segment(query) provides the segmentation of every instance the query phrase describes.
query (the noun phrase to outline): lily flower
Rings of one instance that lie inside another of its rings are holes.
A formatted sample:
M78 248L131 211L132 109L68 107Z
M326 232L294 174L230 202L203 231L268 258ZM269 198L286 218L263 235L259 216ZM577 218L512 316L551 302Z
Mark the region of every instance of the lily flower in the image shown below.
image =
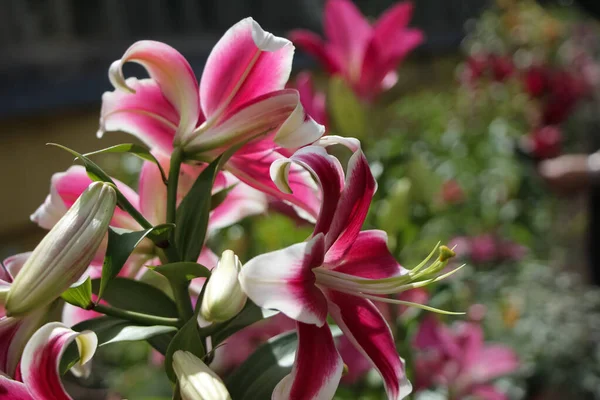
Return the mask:
M307 114L311 116L316 122L325 126L326 128L328 125L328 118L326 100L326 96L324 92L315 90L314 83L311 74L307 70L299 73L296 77L294 84L300 95L300 99Z
M451 400L461 400L473 397L489 400L501 400L509 398L493 386L490 382L499 377L512 373L518 369L519 363L517 356L513 350L506 346L488 344L484 343L483 332L479 324L470 322L457 325L454 330L444 325L432 316L428 316L421 323L415 338L414 345L418 350L415 361L416 377L416 385L420 390L434 386L442 386L448 388L449 395Z
M242 183L229 173L223 172L218 175L212 193L228 190L227 196L209 215L209 234L219 229L233 224L248 216L262 213L266 210L267 200L263 194ZM30 218L44 229L51 229L72 203L92 181L82 166L73 166L64 172L54 174L51 180L50 194ZM150 222L154 225L166 223L167 190L159 170L154 163L145 161L141 170L137 192L118 180L113 179L118 188L136 209ZM137 248L128 265L126 274L133 277L141 265L149 262L156 257L156 250L150 240L146 240ZM177 202L181 201L189 191L203 167L188 165L183 165L178 187ZM143 229L129 214L117 208L110 223L112 227L134 230ZM201 254L200 263L210 268L216 265L217 258L207 247ZM165 155L155 154L164 170L168 173L169 161ZM97 254L94 263L101 266L106 248L101 248Z
M61 380L59 369L60 359L70 343L76 341L80 356L80 360L75 367L80 370L94 355L98 341L95 333L91 331L76 332L59 323L55 322L45 325L36 331L26 344L20 364L19 380L14 380L0 373L0 400L69 400L73 398L66 392Z
M409 2L402 2L390 7L372 26L351 0L327 0L324 11L324 29L326 38L325 42L312 32L304 30L295 30L290 33L291 40L305 51L318 59L329 74L341 76L353 89L357 96L370 103L383 91L393 86L398 78L396 71L399 64L407 54L423 42L424 36L420 30L407 27L413 12L413 5Z
M250 141L225 166L242 181L269 194L281 197L310 212L316 206L300 198L280 193L263 172L277 156L278 147L297 148L313 142L323 135L325 129L304 113L297 90L284 88L290 74L294 50L291 42L265 31L251 18L246 18L231 27L213 48L207 60L200 84L186 59L175 49L163 43L152 41L135 42L110 68L109 77L116 91L104 93L98 137L109 131L125 131L137 137L154 150L170 155L175 146L182 149L187 157L208 161L232 146ZM128 62L142 64L150 75L149 79L124 78L121 66Z
M323 193L323 202L312 236L305 242L253 258L242 267L239 277L243 289L251 300L261 307L278 310L296 321L299 341L295 364L291 373L278 384L273 395L273 399L323 399L332 398L342 375L343 362L335 347L332 335L326 322L329 314L353 345L366 356L382 376L389 399L402 399L411 392L411 385L405 376L403 362L397 353L393 337L386 321L372 300L394 304L413 304L402 300L383 296L422 286L445 277L438 275L453 254L451 250L443 247L441 257L425 268L426 261L409 271L400 266L388 250L386 233L378 230L360 231L376 188L376 183L357 139L326 136L315 145L300 149L292 157L272 165L271 176L282 190L289 190L286 177L289 166L294 163L306 168L314 176ZM343 144L353 151L345 173L338 159L328 154L324 148L332 144Z
M38 308L45 307L60 296L62 292L81 277L94 257L106 233L116 205L116 193L112 185L99 182L94 182L88 186L69 209L36 247L23 265L20 272L13 281L6 297L6 306L7 315L22 316Z

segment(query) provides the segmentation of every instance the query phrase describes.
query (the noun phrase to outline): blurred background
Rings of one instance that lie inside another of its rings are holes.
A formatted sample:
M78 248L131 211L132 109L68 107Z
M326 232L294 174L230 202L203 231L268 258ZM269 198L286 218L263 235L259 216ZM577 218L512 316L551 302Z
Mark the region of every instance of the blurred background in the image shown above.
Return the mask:
M331 133L360 138L380 185L366 225L386 230L394 253L408 269L424 258L439 241L456 247L457 264L467 264L458 274L423 293L412 293L436 308L469 311L465 317L436 317L465 353L469 350L460 321L485 333L478 346L481 363L499 367L495 374L478 364L467 366L447 355L438 379L426 379L430 350L417 339L427 313L390 307L387 311L419 399L600 399L600 262L600 194L598 173L589 170L588 155L600 149L600 36L598 0L583 1L483 0L415 0L410 26L423 31L426 39L399 64L397 84L374 98L364 99L344 77L327 75L316 60L297 46L291 85L299 85L296 74L309 70L314 92L326 98L323 116ZM112 89L107 76L108 67L137 39L155 39L170 44L186 56L199 77L212 46L230 25L250 15L267 30L284 37L293 29L304 28L322 35L324 0L86 0L3 0L0 5L0 169L5 189L1 197L0 256L30 250L45 233L28 220L47 194L52 173L65 170L72 162L70 155L44 144L54 141L83 152L135 140L123 133L110 133L100 140L95 137L102 93ZM158 361L146 366L150 351L144 343L105 350L104 365L123 369L101 377L103 369L87 383L104 396L107 385L115 398L151 399L169 392ZM310 231L275 212L226 229L210 241L215 252L232 247L242 260L304 239ZM347 362L351 372L338 392L339 398L383 399L381 382L373 371ZM132 157L104 156L101 163L110 173L135 186L139 162ZM397 2L390 0L363 0L354 2L371 21ZM240 340L240 345L253 349L280 329L266 329ZM518 366L502 369L502 360L481 349L507 350L518 357ZM224 356L221 365L223 375L240 364ZM142 69L127 64L125 73L140 76ZM494 392L479 390L483 383L493 385ZM306 107L313 99L301 98Z

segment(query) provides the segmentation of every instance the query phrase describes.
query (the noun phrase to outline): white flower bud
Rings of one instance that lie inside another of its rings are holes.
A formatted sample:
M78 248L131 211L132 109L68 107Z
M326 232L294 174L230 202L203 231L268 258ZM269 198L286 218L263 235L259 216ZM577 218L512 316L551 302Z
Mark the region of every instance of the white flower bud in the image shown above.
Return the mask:
M184 400L230 400L231 398L225 385L215 372L210 369L204 362L189 352L178 350L173 355L173 368L178 380L181 397Z
M230 250L226 250L223 254L207 283L201 306L201 317L205 320L211 322L222 322L230 319L237 315L243 308L247 300L246 294L244 293L238 280L238 276L241 268L241 264L237 256Z
M67 212L48 233L33 251L12 284L7 295L5 308L9 316L21 316L49 304L81 277L92 260L106 233L116 205L116 192L112 185L100 182L93 182L82 194Z

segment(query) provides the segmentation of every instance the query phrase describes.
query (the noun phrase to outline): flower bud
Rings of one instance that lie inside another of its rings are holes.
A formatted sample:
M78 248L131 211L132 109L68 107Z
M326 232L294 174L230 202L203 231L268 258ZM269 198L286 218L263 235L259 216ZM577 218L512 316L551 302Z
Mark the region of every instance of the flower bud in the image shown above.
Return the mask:
M241 268L241 264L237 256L230 250L226 250L222 255L217 266L213 271L207 285L201 305L201 315L204 320L212 322L222 322L231 319L240 312L246 303L247 297L243 291L238 280L238 276Z
M116 205L116 192L112 185L94 181L82 194L68 211L48 233L33 251L14 280L7 295L6 304L7 316L21 316L49 304L81 277L92 260L106 233Z
M224 384L214 371L213 371L201 360L189 352L178 350L173 355L173 368L178 380L181 397L184 400L229 400L231 398Z

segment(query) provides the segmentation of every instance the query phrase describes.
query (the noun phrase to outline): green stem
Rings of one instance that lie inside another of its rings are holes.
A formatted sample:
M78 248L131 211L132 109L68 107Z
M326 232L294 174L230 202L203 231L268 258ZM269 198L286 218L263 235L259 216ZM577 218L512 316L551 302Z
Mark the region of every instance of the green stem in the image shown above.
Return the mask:
M117 308L100 304L96 304L93 308L93 310L103 314L123 319L144 325L154 326L155 325L162 325L180 327L182 322L176 318L161 317Z
M128 213L145 229L149 229L154 226L148 221L146 219L125 197L121 192L117 190L117 201L119 206Z
M182 148L176 147L171 155L169 176L168 180L167 197L167 223L176 223L177 196L178 182L181 165L183 158L183 153Z
M182 282L178 282L170 280L171 287L173 292L174 298L180 318L184 321L187 321L193 317L194 313L188 288L189 284L187 281Z

